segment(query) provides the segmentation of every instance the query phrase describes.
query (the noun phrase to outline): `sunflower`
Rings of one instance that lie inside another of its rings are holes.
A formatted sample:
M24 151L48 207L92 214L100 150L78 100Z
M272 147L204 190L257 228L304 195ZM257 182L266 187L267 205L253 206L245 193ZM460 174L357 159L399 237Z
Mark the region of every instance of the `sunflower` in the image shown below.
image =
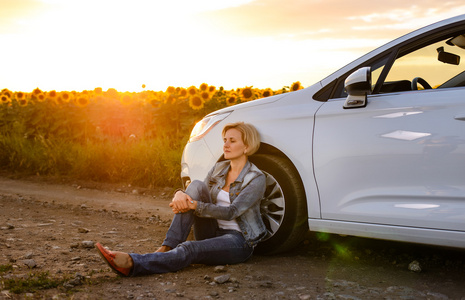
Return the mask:
M22 92L16 92L15 95L16 100L18 101L26 98L26 93Z
M28 101L25 97L24 99L18 100L17 99L18 104L20 107L24 107L28 105Z
M61 95L60 94L56 94L58 95L54 98L53 99L53 100L56 104L61 105L65 103Z
M291 92L294 91L300 90L304 88L302 86L300 82L301 81L297 81L295 82L291 85L290 90Z
M94 89L94 93L97 95L101 95L103 92L101 87L97 87Z
M46 96L48 96L46 97L52 100L55 100L58 94L56 94L58 93L54 90L47 92Z
M176 92L176 88L172 86L169 86L166 91L167 93L174 94Z
M127 93L125 93L121 96L120 100L123 105L128 105L132 103L133 102L133 98L131 94Z
M202 91L207 91L209 87L208 84L204 83L203 83L199 86L199 90Z
M1 104L7 104L11 103L11 101L10 97L6 94L1 94L0 97Z
M75 98L75 104L80 107L86 107L89 103L89 98L84 95L79 95L79 96Z
M37 101L40 102L44 102L46 99L45 94L41 92L37 94L34 95L36 96L34 96Z
M32 91L32 95L35 97L38 95L44 93L38 88L37 88Z
M189 105L192 109L197 110L202 109L204 106L204 102L200 96L201 95L193 95L195 96L191 96L189 100Z
M119 98L119 94L117 90L113 88L109 88L105 93L107 97L108 96L111 99L118 100Z
M240 93L241 97L242 98L247 101L252 100L252 99L254 95L252 88L253 87L246 87L242 89L240 89Z
M216 87L214 86L209 86L208 88L208 92L212 95L214 95L216 92Z
M178 93L181 99L186 99L188 97L188 93L187 89L183 88L181 88Z
M229 95L226 99L226 105L229 106L234 105L237 101L237 96L236 94L233 94Z
M261 96L264 97L268 97L273 95L273 91L270 88L266 88L266 89L262 91Z
M212 99L212 94L211 94L207 91L201 91L199 95L202 99L205 103L206 102Z
M195 96L197 93L197 88L194 86L192 86L188 88L187 91L188 95L191 96Z
M2 95L6 95L10 98L12 98L14 94L9 90L5 88L3 89L2 89L1 93Z
M63 91L59 93L59 97L63 103L67 103L71 100L72 96L72 94L70 94L70 93L66 91Z

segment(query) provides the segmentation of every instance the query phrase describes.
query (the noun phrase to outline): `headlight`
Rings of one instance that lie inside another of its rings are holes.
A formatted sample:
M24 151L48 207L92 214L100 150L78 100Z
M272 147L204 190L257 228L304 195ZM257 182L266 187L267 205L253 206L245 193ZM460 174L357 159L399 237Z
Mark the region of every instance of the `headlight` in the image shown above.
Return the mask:
M224 113L215 115L208 116L203 119L196 124L191 133L189 140L189 142L193 142L196 141L200 139L204 136L216 125L227 117L231 112L226 112L228 113Z

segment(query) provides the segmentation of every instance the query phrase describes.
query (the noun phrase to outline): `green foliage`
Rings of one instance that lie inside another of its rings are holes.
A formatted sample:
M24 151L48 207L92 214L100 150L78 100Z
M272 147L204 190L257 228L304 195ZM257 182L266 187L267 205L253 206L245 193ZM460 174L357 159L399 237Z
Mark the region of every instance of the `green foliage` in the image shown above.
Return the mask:
M0 163L2 168L18 172L46 174L65 174L70 167L70 149L73 145L65 141L57 139L45 139L41 136L34 139L28 139L18 134L0 135Z
M3 273L8 272L13 270L13 266L9 264L5 265L0 265L0 274Z
M121 93L112 88L104 92L98 88L93 91L73 92L43 92L37 88L32 93L12 92L4 88L0 93L0 169L29 174L52 175L60 175L82 179L115 183L122 182L145 187L164 186L179 186L180 162L183 148L195 123L208 113L229 105L245 102L275 94L289 92L289 87L278 91L252 89L252 87L228 91L203 84L199 88L191 87L187 89L170 87L164 92L144 91L140 93ZM299 83L295 90L302 88Z
M24 293L27 292L31 293L40 290L55 288L62 284L66 280L50 278L48 272L40 272L42 273L29 274L28 278L5 279L3 282L5 289L16 294Z
M172 141L159 138L160 139L140 140L130 140L123 142L112 141L96 142L90 142L85 145L77 145L73 151L73 167L68 173L76 178L85 179L90 179L96 181L115 182L126 182L134 185L147 187L162 186L174 186L179 185L181 151L182 139L172 145Z

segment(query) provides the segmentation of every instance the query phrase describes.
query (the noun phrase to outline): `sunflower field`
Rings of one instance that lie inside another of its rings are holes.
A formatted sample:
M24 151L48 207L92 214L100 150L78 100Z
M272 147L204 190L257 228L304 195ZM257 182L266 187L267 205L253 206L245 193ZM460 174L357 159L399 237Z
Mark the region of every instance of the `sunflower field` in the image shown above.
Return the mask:
M125 183L143 187L166 186L179 186L180 162L183 148L195 123L208 113L224 107L274 95L303 89L300 82L294 82L291 86L276 90L247 87L228 91L204 83L197 87L181 88L169 87L164 91L154 91L146 90L137 93L121 92L111 88L105 91L99 88L89 91L43 91L38 88L29 93L23 92L13 92L4 88L0 93L0 169L10 173L65 176L71 178L113 183Z

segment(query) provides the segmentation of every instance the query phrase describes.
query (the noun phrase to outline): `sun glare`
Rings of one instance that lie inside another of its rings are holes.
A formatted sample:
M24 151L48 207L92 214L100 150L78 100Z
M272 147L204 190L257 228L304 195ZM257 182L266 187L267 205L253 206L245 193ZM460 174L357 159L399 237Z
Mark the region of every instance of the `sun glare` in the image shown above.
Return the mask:
M143 84L147 84L147 89L162 90L170 85L187 86L205 81L209 71L208 64L215 64L216 59L224 58L227 45L223 44L224 48L215 46L215 52L210 53L211 45L215 39L204 25L196 19L196 13L209 10L221 9L246 3L251 0L235 0L226 1L206 0L192 1L188 0L162 1L107 1L83 0L77 1L41 0L47 7L32 18L20 20L28 28L24 32L5 37L8 44L15 45L13 50L4 49L6 56L18 58L2 61L3 69L15 70L11 76L16 79L17 85L11 83L8 87L16 90L33 89L38 86L46 90L54 89L58 90L91 89L97 86L105 88L115 88L120 91L140 91ZM211 54L206 62L205 52ZM27 68L27 75L23 72Z

